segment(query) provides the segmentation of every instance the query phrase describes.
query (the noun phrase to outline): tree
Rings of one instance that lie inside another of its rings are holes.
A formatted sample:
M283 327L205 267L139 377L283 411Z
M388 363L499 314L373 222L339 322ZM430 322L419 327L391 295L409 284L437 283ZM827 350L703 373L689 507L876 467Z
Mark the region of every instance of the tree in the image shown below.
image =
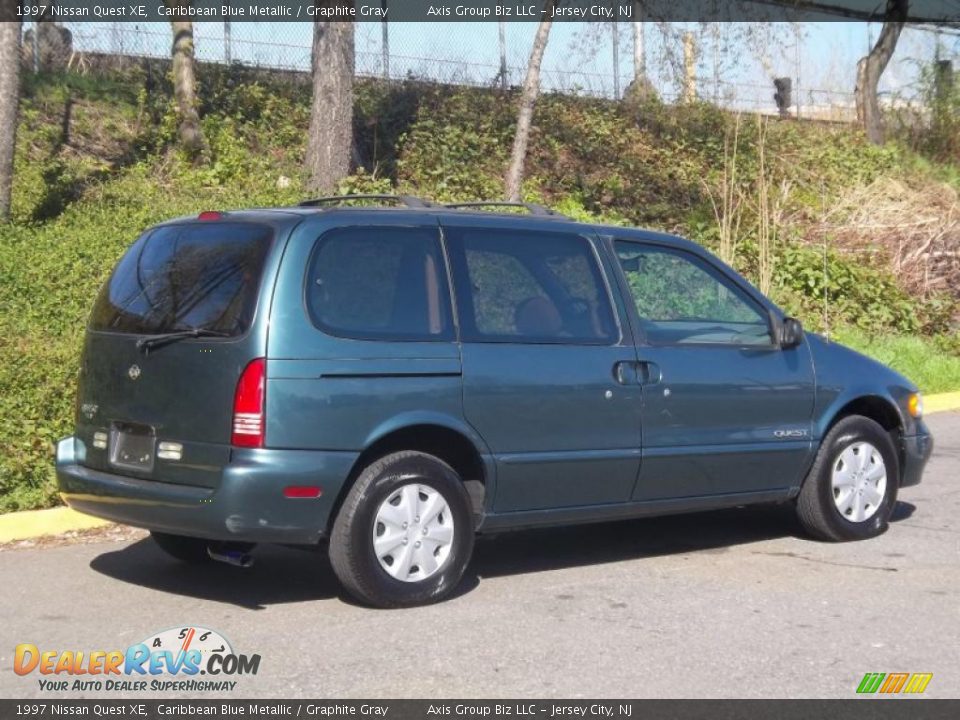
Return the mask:
M867 55L858 61L855 93L858 122L863 126L869 142L880 145L884 139L883 123L877 93L879 80L895 50L901 32L907 19L909 0L887 0L883 27L877 40Z
M0 128L4 129L0 137L0 221L5 221L9 218L19 102L19 93L21 58L21 21L16 21L0 22ZM17 0L2 0L2 9L7 17L16 17Z
M540 21L531 52L520 100L519 111L509 167L506 175L505 192L507 200L517 202L521 200L521 186L523 178L525 160L534 110L540 87L540 70L550 31L555 0L547 0L544 7L544 19Z
M634 14L633 20L631 24L634 43L633 48L634 81L637 85L648 83L646 71L645 38L645 26L642 20L643 10L643 4L642 0L634 0L633 6Z
M179 120L178 132L181 147L191 158L196 158L203 149L203 140L197 108L193 26L192 22L178 19L179 15L175 14L170 16L173 36L172 53L172 65L174 92ZM165 6L176 14L179 9L186 18L186 10L190 5L192 0L164 0Z
M352 22L335 22L315 20L312 50L312 103L306 155L306 167L309 189L326 193L334 190L338 182L349 173L352 150L353 126L353 89L355 50L354 43L354 26ZM317 5L346 8L352 7L352 0L330 0Z

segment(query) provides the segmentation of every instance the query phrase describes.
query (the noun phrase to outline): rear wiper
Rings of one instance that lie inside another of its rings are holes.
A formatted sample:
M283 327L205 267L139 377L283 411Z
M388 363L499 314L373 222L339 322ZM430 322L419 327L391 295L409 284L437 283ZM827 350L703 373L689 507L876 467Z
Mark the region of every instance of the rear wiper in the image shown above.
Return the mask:
M230 337L229 333L202 328L191 328L183 330L154 335L148 337L140 338L136 343L136 348L147 352L152 348L189 338L210 337Z

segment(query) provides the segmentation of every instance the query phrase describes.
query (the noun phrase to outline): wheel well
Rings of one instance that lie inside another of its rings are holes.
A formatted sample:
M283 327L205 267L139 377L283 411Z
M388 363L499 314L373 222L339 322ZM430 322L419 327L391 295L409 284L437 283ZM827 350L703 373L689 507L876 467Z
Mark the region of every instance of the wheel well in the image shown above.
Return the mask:
M855 415L867 417L881 425L889 434L898 454L898 460L902 469L904 461L904 449L902 439L903 429L901 419L897 411L889 401L877 396L864 396L855 399L845 405L835 416L827 429L827 433L838 422L843 418Z
M356 479L365 468L378 459L398 451L417 451L433 455L450 465L462 479L471 501L475 515L479 517L483 512L485 496L485 475L483 462L473 442L457 431L439 425L414 425L395 430L379 439L365 449L356 460L331 512L329 522L331 526L342 503Z

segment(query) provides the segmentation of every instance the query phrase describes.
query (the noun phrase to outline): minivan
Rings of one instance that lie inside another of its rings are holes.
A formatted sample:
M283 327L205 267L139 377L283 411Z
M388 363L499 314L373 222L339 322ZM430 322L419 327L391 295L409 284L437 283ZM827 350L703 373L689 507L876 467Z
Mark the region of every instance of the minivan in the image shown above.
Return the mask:
M347 591L371 607L409 606L443 599L454 590L466 570L477 533L688 512L759 503L792 503L808 534L829 542L870 538L885 531L900 488L917 484L932 448L917 387L893 370L802 328L736 272L694 242L658 232L580 223L538 205L494 203L443 205L406 196L347 196L313 200L291 208L202 213L151 227L130 246L101 290L89 318L79 375L75 433L57 444L57 477L64 502L81 512L148 529L159 547L180 561L249 564L254 543L328 547L332 568Z

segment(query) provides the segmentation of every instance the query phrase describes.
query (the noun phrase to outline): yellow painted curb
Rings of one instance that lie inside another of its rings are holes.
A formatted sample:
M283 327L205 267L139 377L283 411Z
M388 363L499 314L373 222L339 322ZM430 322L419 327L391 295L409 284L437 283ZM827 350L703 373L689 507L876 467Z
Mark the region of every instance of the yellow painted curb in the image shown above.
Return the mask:
M931 395L923 397L924 413L934 413L953 410L960 410L960 392L952 392Z
M22 540L47 535L58 535L66 532L94 528L109 525L108 521L79 513L67 507L58 507L49 509L8 513L0 516L0 543Z

